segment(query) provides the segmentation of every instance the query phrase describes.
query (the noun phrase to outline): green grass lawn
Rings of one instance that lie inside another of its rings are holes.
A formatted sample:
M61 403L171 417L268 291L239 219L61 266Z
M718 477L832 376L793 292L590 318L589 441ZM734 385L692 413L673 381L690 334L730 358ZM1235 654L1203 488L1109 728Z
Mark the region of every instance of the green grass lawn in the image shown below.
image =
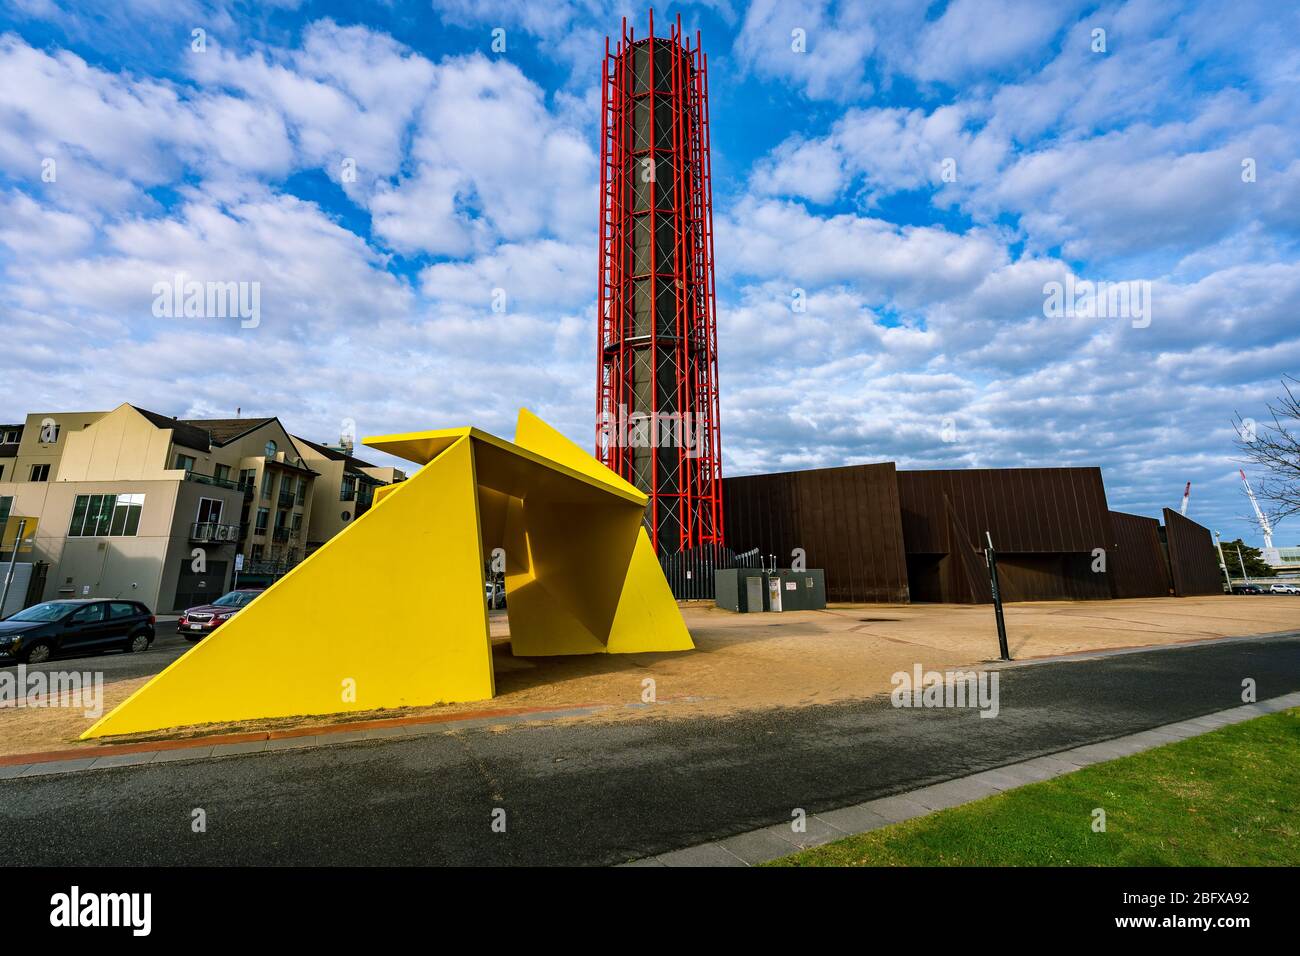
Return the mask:
M1300 865L1300 708L1252 720L1126 758L1098 764L1064 776L802 852L767 864L778 866L924 866L928 865L1093 866ZM1094 808L1106 811L1106 832L1092 831Z

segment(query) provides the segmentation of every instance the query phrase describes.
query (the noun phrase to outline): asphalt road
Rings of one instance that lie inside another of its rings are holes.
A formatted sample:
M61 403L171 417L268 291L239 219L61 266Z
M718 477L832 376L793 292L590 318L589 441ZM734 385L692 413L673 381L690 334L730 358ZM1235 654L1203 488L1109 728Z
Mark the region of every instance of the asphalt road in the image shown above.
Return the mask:
M816 812L1238 705L1243 677L1256 680L1259 700L1300 689L1300 636L1014 668L1002 672L1000 716L983 720L976 711L894 709L887 699L705 719L674 719L454 731L419 737L0 782L0 838L9 864L610 864L789 820L794 807ZM191 832L195 809L206 812L206 833ZM495 808L505 810L505 833L492 832Z
M96 655L64 656L58 657L39 665L28 665L28 671L94 670L103 673L105 682L110 683L120 680L155 675L194 645L175 632L175 625L172 621L165 624L161 622L157 625L155 639L148 651L136 653L124 652L115 648ZM18 661L1 664L0 669L16 669Z

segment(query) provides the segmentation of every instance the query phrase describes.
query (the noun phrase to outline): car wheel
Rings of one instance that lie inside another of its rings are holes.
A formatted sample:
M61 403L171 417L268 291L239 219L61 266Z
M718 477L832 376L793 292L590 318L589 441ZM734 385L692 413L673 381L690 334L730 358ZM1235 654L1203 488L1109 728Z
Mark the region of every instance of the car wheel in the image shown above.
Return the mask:
M23 662L29 665L45 663L53 656L53 646L47 641L37 641L25 650L23 656Z
M152 641L146 633L141 632L134 635L129 639L125 649L129 653L135 653L147 651L151 645Z

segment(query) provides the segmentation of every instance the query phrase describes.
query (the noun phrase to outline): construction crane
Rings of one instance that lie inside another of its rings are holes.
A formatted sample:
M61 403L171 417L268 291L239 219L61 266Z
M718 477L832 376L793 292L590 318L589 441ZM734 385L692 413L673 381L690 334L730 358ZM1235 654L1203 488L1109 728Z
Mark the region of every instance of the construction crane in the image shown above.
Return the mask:
M1256 498L1242 469L1238 469L1247 495L1252 505L1263 535L1264 547L1269 551L1273 550L1272 528L1257 502Z
M1191 482L1189 480L1185 486L1180 508L1180 515L1186 516L1190 494Z

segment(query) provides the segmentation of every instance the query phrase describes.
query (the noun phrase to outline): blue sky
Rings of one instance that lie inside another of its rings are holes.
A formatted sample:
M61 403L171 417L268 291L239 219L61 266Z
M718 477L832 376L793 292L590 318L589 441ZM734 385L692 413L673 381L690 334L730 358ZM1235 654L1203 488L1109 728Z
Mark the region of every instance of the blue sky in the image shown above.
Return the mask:
M1293 3L1037 2L998 0L841 4L799 1L659 6L660 24L679 14L709 53L725 470L731 474L885 460L909 467L1101 465L1112 508L1156 515L1194 481L1190 515L1227 536L1259 542L1236 476L1232 414L1261 418L1283 375L1300 369L1300 137L1294 107L1300 88L1300 18ZM590 447L595 374L596 170L599 53L625 14L644 32L647 7L589 2L275 3L127 0L109 6L57 0L10 0L0 25L0 421L40 409L104 409L125 401L183 417L276 414L294 431L328 441L351 419L361 435L472 422L509 436L516 408L527 405ZM198 280L260 282L263 318L255 329L224 319L155 318L152 286L179 273ZM1070 279L1151 284L1150 322L1046 314L1044 284ZM1277 543L1300 544L1300 532L1283 524ZM506 312L490 309L495 288L507 290ZM506 51L492 51L492 30L505 30ZM804 290L807 311L792 311L793 289Z

